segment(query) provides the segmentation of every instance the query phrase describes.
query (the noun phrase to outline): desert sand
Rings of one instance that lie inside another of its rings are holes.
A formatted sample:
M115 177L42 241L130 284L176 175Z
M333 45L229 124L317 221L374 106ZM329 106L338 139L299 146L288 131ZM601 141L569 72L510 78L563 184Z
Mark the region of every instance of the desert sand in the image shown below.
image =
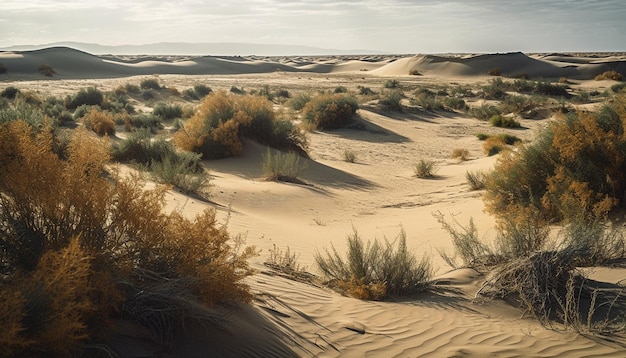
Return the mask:
M470 269L453 270L439 257L438 250L452 250L451 238L432 215L438 212L465 225L471 217L486 240L494 238L494 218L485 213L480 191L472 191L466 183L466 171L491 169L498 156L486 157L475 133L510 133L528 141L553 118L521 120L524 130L500 129L459 112L413 110L399 113L385 111L372 102L365 102L356 113L364 128L309 133L307 168L301 178L307 185L263 181L260 158L266 147L246 141L242 157L203 162L213 177L212 204L172 191L168 195L168 210L178 210L191 217L210 206L216 209L232 234L241 234L262 252L251 263L258 272L246 280L257 297L250 306L214 308L224 319L217 327L187 327L186 335L167 353L131 328L121 324L112 344L125 357L195 357L218 356L247 357L486 357L626 356L626 336L594 337L543 325L504 302L473 298L484 277ZM408 56L246 57L194 57L169 62L156 57L147 61L103 58L63 47L22 53L0 53L0 62L6 66L7 74L0 74L0 89L10 85L44 94L64 95L92 85L106 91L125 83L137 83L148 76L156 76L164 85L182 90L201 82L214 90L234 86L250 89L264 86L287 89L292 93L320 91L343 86L354 92L359 84L379 91L386 80L395 78L408 88L457 84L481 85L492 79L485 73L496 66L509 75L525 73L532 79L567 77L573 87L604 90L616 82L592 80L596 74L612 68L626 74L626 62L619 55L599 57L558 54L510 54L441 56L427 55ZM263 265L273 245L297 252L300 264L315 274L314 253L333 246L344 253L346 237L356 229L363 239L394 238L404 229L408 246L418 257L429 255L436 271L435 289L414 298L384 302L365 301L343 296L321 286L285 278ZM433 179L416 179L412 166L421 159L435 160L437 171ZM615 284L626 279L626 269L596 269L594 279ZM454 148L466 148L471 155L467 162L449 158ZM56 73L50 78L37 73L37 64L49 64ZM356 154L356 163L343 161L343 153L347 148ZM408 75L413 69L421 75Z

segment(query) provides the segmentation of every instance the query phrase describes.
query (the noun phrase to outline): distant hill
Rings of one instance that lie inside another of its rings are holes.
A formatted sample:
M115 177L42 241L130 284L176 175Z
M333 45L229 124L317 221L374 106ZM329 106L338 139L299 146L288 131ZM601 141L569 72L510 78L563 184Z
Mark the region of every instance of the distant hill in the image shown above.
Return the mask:
M89 43L75 42L57 42L37 45L17 45L0 49L0 51L29 51L55 47L68 47L98 55L106 54L127 55L205 55L228 56L240 55L245 56L249 55L272 56L308 55L337 55L360 54L379 54L383 52L363 49L329 49L297 45L287 45L240 43L198 43L166 42L138 45L126 45L112 46Z

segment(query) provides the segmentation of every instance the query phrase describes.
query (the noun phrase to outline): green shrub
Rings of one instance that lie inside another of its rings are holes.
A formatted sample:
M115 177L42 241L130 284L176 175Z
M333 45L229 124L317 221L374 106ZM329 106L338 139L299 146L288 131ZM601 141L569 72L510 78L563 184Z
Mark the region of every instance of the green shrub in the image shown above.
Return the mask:
M490 118L490 123L492 126L506 128L520 128L521 124L513 118L507 117L501 116L503 115L496 114Z
M342 93L347 93L348 91L346 87L342 86L337 86L333 91L333 93L337 94Z
M153 99L156 97L156 93L155 90L151 89L144 89L143 91L142 89L141 95L142 99L147 100Z
M619 92L623 91L624 88L626 88L626 83L619 83L611 86L611 91L615 93L619 93Z
M483 133L477 133L475 134L478 139L482 141L483 141L490 137L490 135Z
M66 108L73 110L82 105L93 106L97 105L98 106L102 105L104 99L104 95L101 91L94 87L90 87L86 89L82 89L67 101L66 102Z
M472 108L468 111L469 114L478 119L484 120L488 120L495 115L497 115L501 114L500 110L495 106L486 104L482 104L480 107L476 107Z
M360 95L372 95L376 93L368 87L364 87L364 86L359 85L357 86Z
M354 97L338 94L333 95L319 95L307 103L304 109L304 120L313 128L323 130L341 128L353 122L353 116L358 108L358 103Z
M468 109L468 107L463 99L454 97L445 97L443 101L443 105L447 108L451 109L464 111Z
M384 88L392 89L395 88L399 88L400 86L400 85L399 81L394 79L389 79L391 80L387 80L384 84Z
M289 105L292 109L296 110L300 110L304 108L305 106L311 99L310 95L306 94L299 94L289 100Z
M244 91L243 86L241 89L236 86L232 85L230 89L230 92L236 94L245 94L245 89Z
M161 85L159 83L158 79L154 78L147 78L140 81L140 88L143 90L159 90L161 89Z
M299 183L302 181L298 178L306 166L300 162L300 158L298 154L294 152L285 153L277 151L278 152L272 152L268 147L266 152L262 157L262 166L263 174L266 180Z
M19 89L13 86L9 86L0 92L0 97L6 98L9 99L15 99L16 95L21 91Z
M502 140L505 144L509 145L513 145L519 142L521 142L521 140L519 137L505 133L504 133L497 135L497 137Z
M134 94L138 94L141 92L139 86L133 84L128 83L124 85L124 88L127 93Z
M100 107L96 105L94 106L86 105L82 105L77 107L74 111L73 116L75 120L77 120L83 117L92 110L95 109L100 110Z
M171 120L177 118L181 118L183 113L182 107L178 104L168 104L160 102L154 106L152 114L166 120Z
M411 100L412 104L421 106L424 110L439 110L444 108L443 103L437 98L435 94L428 90L424 91L417 92L416 97Z
M416 177L421 178L429 178L434 176L435 172L435 165L434 161L421 159L421 160L416 163L414 167L414 172Z
M11 122L22 120L26 121L31 126L35 128L42 128L46 122L45 115L42 110L38 107L19 100L17 100L11 105L0 109L0 125Z
M395 89L391 91L383 98L379 100L380 103L392 111L403 112L403 107L401 101L404 96L403 91Z
M318 252L315 256L315 260L320 270L328 280L326 284L356 298L374 300L379 300L391 296L404 296L423 291L429 286L432 273L431 265L426 256L418 261L414 254L410 253L406 245L406 235L403 229L394 241L390 243L386 238L383 243L378 240L365 244L354 229L354 233L347 238L348 248L345 259L333 246L331 252L326 249L324 255Z

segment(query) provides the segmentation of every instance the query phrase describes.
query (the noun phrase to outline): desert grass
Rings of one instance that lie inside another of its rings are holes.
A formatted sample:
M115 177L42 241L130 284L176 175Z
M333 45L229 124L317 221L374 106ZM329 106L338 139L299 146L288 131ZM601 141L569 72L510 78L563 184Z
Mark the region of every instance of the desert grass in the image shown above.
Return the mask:
M353 233L347 237L348 250L344 258L333 246L330 251L325 249L324 254L317 252L315 258L318 267L327 280L326 284L356 298L372 300L379 300L391 296L407 296L425 290L429 285L432 272L430 261L425 257L419 260L407 249L405 231L401 231L393 242L375 240L364 243L355 228Z
M431 178L435 176L436 170L436 166L434 161L430 160L420 159L414 166L414 175L418 178Z
M458 159L462 161L466 161L469 160L469 150L462 148L456 148L452 150L450 157L453 159Z
M466 181L469 186L471 190L481 190L485 188L485 184L486 174L482 171L467 171L465 177L466 177Z
M278 151L273 151L267 148L266 152L262 157L262 169L265 180L276 181L280 181L298 183L302 183L299 177L306 168L305 164L301 162L300 156L294 152L285 153Z
M343 153L343 160L346 162L351 163L355 163L357 159L357 155L354 151L346 149Z

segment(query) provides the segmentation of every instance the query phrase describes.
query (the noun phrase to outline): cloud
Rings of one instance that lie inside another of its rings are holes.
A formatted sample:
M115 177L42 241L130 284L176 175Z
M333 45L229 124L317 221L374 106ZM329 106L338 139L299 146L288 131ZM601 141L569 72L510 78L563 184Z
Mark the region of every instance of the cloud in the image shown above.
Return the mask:
M419 0L346 0L342 1L320 0L298 1L274 0L237 0L227 1L179 0L102 0L95 2L72 0L2 0L0 4L0 46L70 40L108 44L131 44L167 41L202 42L264 42L350 49L359 48L397 52L490 52L516 50L535 51L623 49L626 39L626 8L621 0L529 0L522 2L491 0Z

